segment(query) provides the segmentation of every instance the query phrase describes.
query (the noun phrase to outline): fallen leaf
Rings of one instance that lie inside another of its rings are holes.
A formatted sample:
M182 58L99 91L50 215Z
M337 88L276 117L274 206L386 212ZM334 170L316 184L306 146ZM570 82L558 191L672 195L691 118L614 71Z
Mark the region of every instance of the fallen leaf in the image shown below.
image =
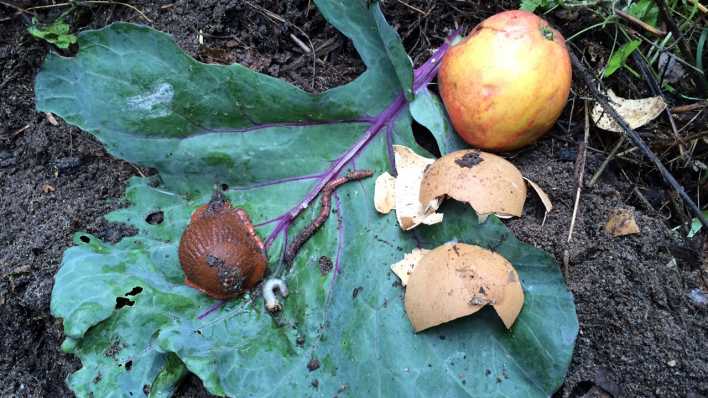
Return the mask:
M44 184L42 187L42 191L45 193L47 193L54 192L56 188L49 184Z
M426 169L420 188L420 203L426 204L426 209L431 206L439 206L440 201L446 196L450 197L458 201L469 203L476 211L482 223L490 213L502 217L521 216L526 196L526 186L518 169L511 163L499 156L476 150L463 150L453 152L438 159Z
M392 265L391 266L391 270L400 278L402 286L406 286L408 283L409 276L415 267L425 254L427 254L431 250L425 249L414 248L410 253L405 254L404 258L400 261Z
M644 98L645 99L627 99L616 96L612 90L608 90L607 94L611 105L617 112L629 125L633 129L641 127L654 119L666 108L666 104L660 96ZM622 132L623 130L604 110L599 103L595 103L592 112L592 118L596 126L604 130L616 132Z
M522 309L524 299L524 294L518 274L509 261L500 255L491 251L475 245L456 243L448 243L435 248L422 257L409 276L405 297L405 306L407 314L416 332L477 312L486 305L492 305L508 330L511 327Z
M625 209L615 209L612 213L605 227L606 231L614 237L635 234L639 234L640 232L639 228L636 222L632 211Z

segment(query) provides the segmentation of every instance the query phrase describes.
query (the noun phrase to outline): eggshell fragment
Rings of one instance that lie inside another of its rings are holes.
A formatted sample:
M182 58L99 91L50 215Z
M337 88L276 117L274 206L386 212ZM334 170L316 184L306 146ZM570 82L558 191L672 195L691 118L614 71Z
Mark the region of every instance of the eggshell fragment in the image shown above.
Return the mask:
M627 123L633 130L648 123L660 115L663 110L667 107L661 96L638 99L627 99L617 96L612 90L608 90L607 94L610 104ZM614 120L610 115L606 113L600 104L596 103L593 107L592 112L592 118L596 126L604 130L616 132L623 132L623 130Z
M387 172L385 172L378 176L375 182L374 203L376 210L383 214L388 214L393 209L395 209L395 184L396 178L392 176Z
M439 206L440 201L434 201L426 208L423 207L418 199L420 194L421 182L425 169L436 160L420 156L407 147L399 145L394 145L394 150L396 165L396 169L398 173L395 184L396 200L396 213L399 224L403 230L409 230L422 223L430 225L441 222L443 215L435 212Z
M611 214L609 219L604 229L614 237L635 234L639 234L640 231L634 217L633 212L627 209L615 209Z
M409 276L412 272L415 267L425 254L427 254L431 250L425 249L414 248L411 252L406 254L402 260L392 265L391 266L391 270L400 278L402 286L407 286Z
M521 216L526 197L527 189L520 172L514 165L499 156L477 150L461 150L445 155L430 165L425 172L421 184L419 200L426 208L437 205L445 195L456 200L469 203L475 210L480 217L480 222L488 215L493 213L500 217Z
M448 243L435 248L422 257L409 276L405 297L405 306L407 314L416 332L477 312L487 304L492 305L507 329L511 328L521 310L524 300L524 295L517 272L505 258L498 254L478 246L458 243Z
M384 173L377 178L375 186L374 201L375 208L381 213L385 214L396 208L396 214L400 227L404 230L409 230L420 224L430 225L442 222L443 214L435 212L439 206L440 202L436 201L430 204L426 211L418 200L421 181L424 171L434 160L417 154L407 147L399 145L393 145L398 177L393 177L388 173Z
M522 178L529 184L539 197L545 209L544 220L545 224L545 218L550 212L553 208L551 200L547 193L537 184L531 180L525 177Z

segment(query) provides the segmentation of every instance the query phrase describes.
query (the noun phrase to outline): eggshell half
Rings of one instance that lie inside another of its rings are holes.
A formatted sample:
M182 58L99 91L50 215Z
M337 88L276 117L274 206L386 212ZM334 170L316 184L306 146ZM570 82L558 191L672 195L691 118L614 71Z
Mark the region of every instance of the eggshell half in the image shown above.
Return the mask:
M449 243L440 246L425 254L413 269L408 278L405 296L405 310L416 332L475 313L486 305L492 305L507 329L511 328L522 308L524 300L524 295L518 274L509 261L500 255L478 246L459 243Z
M432 205L436 205L440 198L448 196L456 200L469 203L475 210L481 219L492 213L502 217L521 216L527 192L526 185L520 172L513 164L499 156L477 150L462 150L453 152L438 159L426 169L422 179L419 199L425 208Z

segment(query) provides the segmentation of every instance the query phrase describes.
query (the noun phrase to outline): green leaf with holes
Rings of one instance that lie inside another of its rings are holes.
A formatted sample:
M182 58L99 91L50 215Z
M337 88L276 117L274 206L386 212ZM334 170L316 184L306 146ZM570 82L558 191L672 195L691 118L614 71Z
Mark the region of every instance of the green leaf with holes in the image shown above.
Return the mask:
M289 84L236 65L203 65L183 53L169 36L146 27L121 23L79 34L79 54L73 59L50 54L36 79L37 106L42 111L52 112L97 137L113 155L160 171L157 176L131 179L125 192L126 207L106 215L107 220L131 225L139 232L112 245L86 233L77 233L74 246L66 250L52 293L51 314L62 319L66 338L62 348L80 357L83 367L67 379L77 396L169 396L186 371L195 373L212 394L236 396L294 395L299 396L549 396L561 385L571 358L578 327L573 300L554 261L544 252L519 242L494 216L481 225L468 207L452 203L445 205L445 223L417 228L415 233L401 231L393 214L381 215L372 208L374 177L346 184L336 191L332 214L320 230L303 246L290 270L279 263L287 230L291 239L318 214L317 187L348 169L370 169L377 175L390 169L388 140L426 154L413 140L411 111L424 126L445 132L440 109L429 111L409 107L405 92L433 96L423 90L435 71L427 63L416 70L412 84L408 77L409 61L376 4L320 0L316 2L324 17L351 40L368 69L354 81L319 95L308 94ZM452 239L495 249L513 263L522 279L527 301L514 327L507 331L493 311L488 310L415 335L403 309L403 291L388 266L419 244L430 249ZM265 240L270 236L269 271L286 279L290 292L278 316L267 314L258 290L251 291L202 317L215 301L187 286L177 256L177 245L194 209L208 201L216 184L235 207L244 208L258 226L257 233ZM327 260L334 262L335 270L320 270ZM440 146L445 148L444 135L436 134ZM290 224L282 221L302 211ZM422 98L435 106L437 98Z

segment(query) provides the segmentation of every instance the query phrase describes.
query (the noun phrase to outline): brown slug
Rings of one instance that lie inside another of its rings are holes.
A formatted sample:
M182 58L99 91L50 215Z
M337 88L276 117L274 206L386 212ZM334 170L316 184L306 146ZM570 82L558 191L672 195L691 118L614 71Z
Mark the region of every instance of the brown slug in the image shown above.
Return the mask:
M262 280L266 269L267 260L263 243L256 233L253 224L244 209L232 208L220 192L216 192L209 203L199 208L192 214L191 219L180 240L179 249L179 259L185 275L185 284L199 290L216 299L226 299L238 296L245 290L253 287Z

